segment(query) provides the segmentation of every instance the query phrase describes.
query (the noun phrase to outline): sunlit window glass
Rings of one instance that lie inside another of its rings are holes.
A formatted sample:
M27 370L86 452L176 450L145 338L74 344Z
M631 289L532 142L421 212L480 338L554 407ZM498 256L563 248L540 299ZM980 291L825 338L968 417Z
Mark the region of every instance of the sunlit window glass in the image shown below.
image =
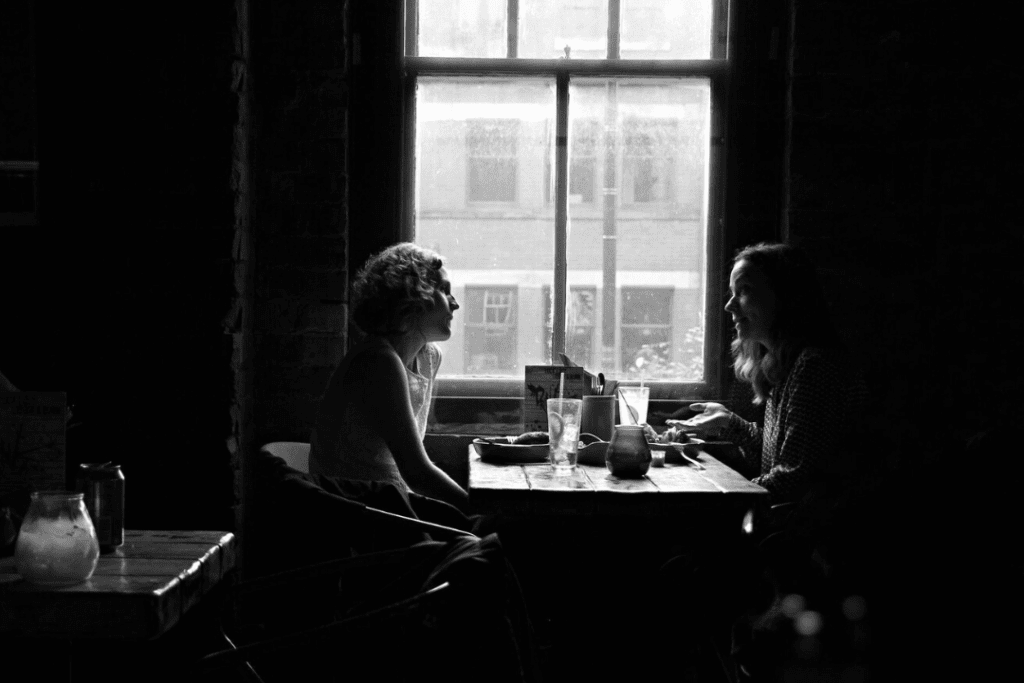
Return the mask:
M624 59L707 59L711 57L713 8L712 0L622 0L620 56Z
M518 57L548 59L565 57L567 48L570 59L602 59L607 57L607 41L608 13L607 0L519 0L520 17Z
M422 56L445 57L505 57L507 48L506 31L506 0L419 0L418 22L419 26L418 52Z

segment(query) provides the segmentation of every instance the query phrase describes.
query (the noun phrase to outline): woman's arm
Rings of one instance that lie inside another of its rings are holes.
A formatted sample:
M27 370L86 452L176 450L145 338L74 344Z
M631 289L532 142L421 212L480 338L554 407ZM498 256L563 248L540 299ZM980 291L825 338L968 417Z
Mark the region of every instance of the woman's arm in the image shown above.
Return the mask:
M755 423L749 422L727 409L723 404L715 402L698 402L690 405L689 409L699 413L684 422L688 428L696 431L698 437L710 440L725 439L739 446L741 455L755 471L759 471L762 447L762 429ZM675 438L675 431L669 431L670 437Z
M346 390L355 392L361 399L362 412L370 426L381 435L392 454L403 478L412 490L420 494L440 499L458 506L464 505L468 497L465 491L429 459L420 437L410 401L408 382L404 366L396 353L385 349L374 349L362 354L358 362L352 364L346 378Z
M721 433L721 438L730 441L740 447L740 451L748 465L753 468L755 472L760 470L763 442L763 435L761 427L756 423L747 421L734 413L730 413L729 422Z

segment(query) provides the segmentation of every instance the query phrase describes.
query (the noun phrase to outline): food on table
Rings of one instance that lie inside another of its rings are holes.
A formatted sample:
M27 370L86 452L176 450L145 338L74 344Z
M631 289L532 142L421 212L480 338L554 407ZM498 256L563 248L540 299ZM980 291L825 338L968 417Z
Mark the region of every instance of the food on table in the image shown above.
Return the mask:
M526 432L514 438L512 442L515 445L530 445L549 444L549 432L535 431L530 432Z
M643 430L647 441L650 443L658 442L659 436L655 430L647 423L642 423Z

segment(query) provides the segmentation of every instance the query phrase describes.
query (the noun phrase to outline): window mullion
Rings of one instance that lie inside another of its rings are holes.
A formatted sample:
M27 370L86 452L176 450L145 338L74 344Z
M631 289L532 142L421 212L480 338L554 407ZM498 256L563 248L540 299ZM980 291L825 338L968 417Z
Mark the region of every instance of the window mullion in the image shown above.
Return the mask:
M620 0L608 0L608 12L607 51L608 59L620 59L620 28L621 6Z
M569 76L561 73L556 79L556 125L555 148L555 206L554 267L552 321L552 363L557 363L558 354L565 351L567 285L568 201L568 128Z
M507 0L507 58L512 59L518 57L518 29L519 7L518 0Z
M405 57L413 57L418 55L418 0L407 0L405 4Z

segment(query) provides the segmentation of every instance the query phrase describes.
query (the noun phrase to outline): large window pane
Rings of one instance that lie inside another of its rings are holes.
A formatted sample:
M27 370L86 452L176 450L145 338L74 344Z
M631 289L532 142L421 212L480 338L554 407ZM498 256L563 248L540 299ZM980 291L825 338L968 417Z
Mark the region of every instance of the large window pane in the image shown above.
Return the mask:
M552 59L566 56L566 48L569 48L569 57L576 59L602 59L607 57L608 0L519 0L520 15L518 57Z
M706 79L575 79L570 87L570 127L576 131L598 122L594 169L598 200L590 204L569 202L568 287L594 287L595 316L590 347L596 350L588 368L612 376L638 378L642 368L646 378L679 381L703 381L703 313L706 294L704 280L710 150L710 85ZM579 336L567 330L567 341L582 346Z
M620 56L625 59L707 59L711 58L713 0L622 0L621 23Z
M554 87L553 79L469 78L421 77L417 87L415 240L443 254L455 295L464 307L455 313L452 338L443 344L445 375L476 377L522 377L523 365L549 362L543 347L549 335L544 326L544 286L553 284L554 208L544 200L548 165L553 155ZM513 311L514 323L503 323L502 311Z
M507 22L506 0L419 0L419 35L418 48L420 56L443 57L505 57L507 52L506 26Z

